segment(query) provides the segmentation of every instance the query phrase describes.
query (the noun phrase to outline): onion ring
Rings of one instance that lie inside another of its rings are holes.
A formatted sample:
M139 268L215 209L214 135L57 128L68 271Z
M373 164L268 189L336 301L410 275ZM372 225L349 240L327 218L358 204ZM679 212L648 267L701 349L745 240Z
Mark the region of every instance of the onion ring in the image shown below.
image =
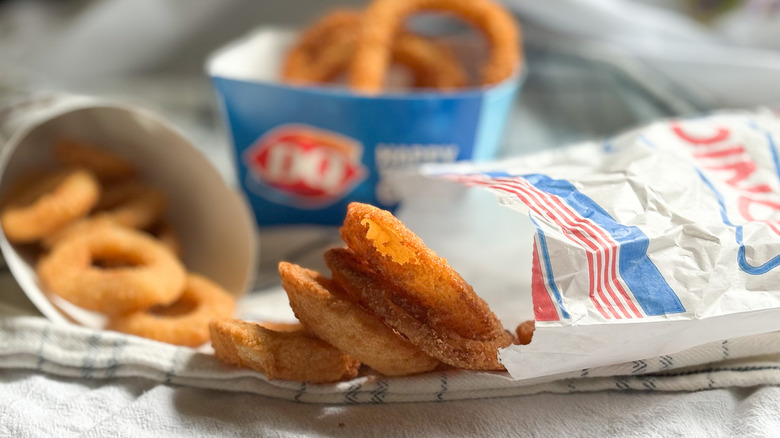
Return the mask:
M101 226L59 241L48 254L40 258L37 267L38 276L47 290L85 309L112 314L119 314L160 305L168 305L175 301L180 295L185 282L185 270L182 265L170 251L151 237L139 231L117 226ZM109 261L108 266L121 262L124 266L107 269L99 268L99 262L104 259Z
M425 246L424 242L389 212L367 204L354 202L349 204L347 214L340 230L342 238L358 257L407 294L427 310L425 318L433 324L443 326L463 337L486 340L504 336L505 331L500 322L490 309L487 303L475 294L472 287L436 253Z
M348 299L344 299L344 293L331 281L315 272L290 263L280 262L279 267L283 288L287 291L290 304L297 318L318 337L386 376L401 376L421 373L433 370L439 365L438 361L427 355L376 317Z
M276 331L265 328L258 324L237 320L223 319L213 321L209 324L212 344L216 356L220 361L237 366L251 369L264 373L270 381L276 379L316 383L331 383L356 377L360 363L322 340L314 337L305 330L285 331Z
M364 12L362 31L359 36L349 73L351 88L366 93L378 93L382 88L387 68L390 62L392 41L407 17L418 12L435 10L455 14L482 31L491 46L491 52L481 72L483 85L495 84L511 76L521 61L520 42L520 32L516 21L503 7L489 0L374 0Z
M307 330L305 326L299 322L284 322L266 321L256 323L261 326L272 331L283 332L305 331Z
M7 237L12 243L29 243L34 242L54 232L68 223L86 215L95 204L100 194L100 185L91 172L81 169L74 169L46 174L39 180L14 194L5 207L0 218L0 222Z
M145 311L138 311L116 316L109 321L107 329L178 345L196 347L208 341L210 337L209 330L209 322L214 319L230 318L235 310L235 300L230 294L208 279L202 276L194 274L189 274L181 294L177 301L169 306L161 308L151 308Z
M132 180L105 186L101 197L95 208L95 214L107 215L119 225L137 229L145 229L151 226L161 218L167 203L167 198L163 192L138 181Z
M50 249L58 242L67 238L89 232L95 228L110 226L125 226L118 223L111 214L102 213L92 216L88 216L70 223L41 239L40 243L43 248ZM183 253L183 249L181 241L177 232L171 225L161 220L156 222L149 228L142 230L157 240L173 253L176 257L181 258Z
M354 29L360 23L360 13L352 10L336 10L323 17L301 34L293 47L287 52L282 71L282 77L286 82L295 83L318 83L330 81L343 67L349 60L351 48L355 44L354 37L354 32L343 32L344 29ZM327 46L338 48L328 50Z
M70 140L61 140L54 144L54 155L58 160L67 165L87 168L94 173L99 180L104 181L114 181L134 176L137 170L133 164L114 154L103 149L83 143Z
M357 42L357 36L361 23L360 12L347 10L337 10L325 16L302 34L297 43L287 54L281 77L287 82L302 84L316 84L329 82L349 67ZM390 54L392 63L396 63L407 67L413 74L415 87L449 90L464 86L467 82L466 73L447 49L425 38L406 32L401 32L395 38Z
M441 91L453 90L464 87L468 84L468 78L466 73L452 54L444 47L428 39L405 31L397 36L391 54L391 62L405 66L414 74L415 81L413 85L418 88L432 88Z
M160 221L167 203L166 196L160 191L140 182L131 180L105 186L91 216L73 222L44 237L40 242L44 248L51 248L59 241L68 237L87 231L96 226L101 226L103 222L112 222L120 226L142 230L149 230L149 234L167 239L162 242L175 251L180 251L177 242L177 238L171 229L169 234L155 235L153 227Z
M109 218L111 217L100 215L102 216L88 216L69 223L40 240L41 246L46 249L50 249L63 240L86 233L88 233L97 228L104 227L110 227L118 225Z
M436 321L427 318L430 309L400 289L359 259L355 253L348 249L338 248L329 250L325 254L326 262L331 270L334 280L351 296L428 355L454 367L473 370L504 370L497 357L498 350L511 344L513 339L512 335L504 331L492 338L474 339L460 334Z

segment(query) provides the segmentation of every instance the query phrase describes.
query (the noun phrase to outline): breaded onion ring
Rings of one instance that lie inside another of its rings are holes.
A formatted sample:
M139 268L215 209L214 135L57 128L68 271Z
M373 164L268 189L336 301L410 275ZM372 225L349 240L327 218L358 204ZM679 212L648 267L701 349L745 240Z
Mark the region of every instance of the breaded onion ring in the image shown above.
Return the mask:
M486 302L479 297L468 283L440 257L426 246L424 242L388 211L366 204L354 202L349 204L347 214L340 230L343 240L359 257L404 293L419 306L425 309L425 318L430 324L443 327L461 336L478 340L502 337L505 332L503 327ZM409 311L418 312L410 307Z
M349 67L357 42L361 19L359 11L339 10L326 15L302 34L294 47L288 52L283 68L282 77L286 82L300 84L317 84L330 82ZM401 32L394 39L390 54L391 62L407 67L414 76L414 86L447 90L463 87L467 82L466 73L447 49L436 43L425 38L406 32Z
M279 267L282 284L288 295L290 304L297 318L317 336L377 371L388 376L401 376L421 373L435 369L440 362L427 355L372 314L344 297L344 293L331 281L315 272L290 263L280 262Z
M103 194L95 208L95 214L107 215L119 225L137 229L145 229L150 227L161 218L167 203L167 198L163 192L139 181L130 180L123 182L104 186Z
M418 88L431 88L441 91L454 90L468 85L468 76L456 59L448 49L433 41L411 33L405 32L397 35L391 54L391 63L402 65L412 72L414 79L413 85Z
M178 256L181 250L177 237L171 228L166 234L155 234L155 230L163 233L167 231L162 228L158 230L153 229L161 220L167 201L164 193L141 182L130 180L105 186L91 216L72 222L43 238L41 243L44 248L51 248L59 241L68 237L79 234L97 226L101 226L105 222L110 222L120 226L149 231L149 233L162 241Z
M185 269L171 252L151 237L139 231L117 226L100 226L82 234L74 235L57 243L48 254L39 259L37 270L38 276L47 290L85 309L112 314L119 314L160 305L169 305L179 297L185 282ZM100 262L107 260L106 266L123 265L108 269L100 268Z
M302 32L293 47L287 52L282 70L282 79L287 82L294 83L320 83L329 81L339 73L348 61L355 43L354 31L360 23L360 13L352 10L336 10L326 15ZM336 49L327 49L334 46Z
M110 214L98 214L94 216L90 216L77 220L62 227L55 232L41 239L40 243L43 248L50 249L59 241L74 236L89 232L95 228L115 226L123 226L116 222ZM171 225L164 221L158 221L147 229L142 230L157 240L173 253L176 257L181 258L183 251L182 243L177 232Z
M299 322L282 322L265 321L261 322L258 322L259 325L265 328L273 331L282 332L308 331L304 325Z
M429 355L449 365L459 368L475 370L504 370L497 357L498 349L511 345L513 336L503 330L492 337L480 336L480 339L461 334L441 323L430 318L431 308L423 304L413 296L400 289L359 259L351 250L339 248L328 250L325 254L326 261L332 272L333 278L346 292L379 317L388 325L406 337L413 344Z
M60 140L54 146L54 154L57 159L66 165L82 167L86 168L93 172L100 181L114 181L134 176L136 173L136 169L134 165L122 158L104 149L83 143L70 140Z
M520 40L520 32L516 21L502 6L489 0L374 0L364 12L362 29L351 65L349 75L351 88L368 93L375 93L381 90L390 60L393 40L407 17L417 12L434 11L449 12L465 20L483 32L491 47L489 57L481 72L483 84L495 84L511 76L521 61Z
M46 174L36 181L14 194L4 208L0 220L8 240L14 243L29 243L34 242L52 233L69 223L87 214L97 201L100 194L100 184L88 170L74 169Z
M135 335L172 344L193 347L201 345L209 340L209 324L211 320L231 317L235 309L235 300L229 293L205 277L195 274L189 274L179 299L168 307L154 307L144 311L133 312L116 316L110 320L107 329Z
M264 373L269 380L277 379L315 383L329 383L354 378L357 374L360 362L350 357L324 341L313 336L305 330L287 331L276 331L265 328L258 324L237 320L223 319L210 322L211 341L217 358L223 362L241 367L248 368Z
M97 216L88 216L69 223L56 231L46 236L40 240L41 246L46 249L51 249L58 242L72 237L91 232L97 228L118 226L109 216L103 215Z

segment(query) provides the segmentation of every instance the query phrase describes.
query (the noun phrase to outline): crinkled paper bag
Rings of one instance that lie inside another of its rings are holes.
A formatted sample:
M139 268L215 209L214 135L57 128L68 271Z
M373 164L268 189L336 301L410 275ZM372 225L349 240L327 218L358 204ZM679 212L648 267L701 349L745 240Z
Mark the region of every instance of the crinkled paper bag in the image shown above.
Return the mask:
M780 325L780 161L777 148L780 138L780 119L770 111L720 113L698 118L661 121L601 143L587 143L531 156L484 164L431 165L422 171L426 176L490 190L502 204L530 219L534 227L530 285L536 329L531 344L511 346L500 351L500 358L514 379L524 379L670 354L710 342L778 330Z

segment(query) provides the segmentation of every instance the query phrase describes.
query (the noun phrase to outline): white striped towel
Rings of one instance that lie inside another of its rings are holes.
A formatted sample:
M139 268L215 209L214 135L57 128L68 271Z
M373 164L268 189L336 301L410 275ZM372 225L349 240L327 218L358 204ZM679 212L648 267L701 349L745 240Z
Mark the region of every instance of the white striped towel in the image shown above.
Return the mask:
M772 333L707 344L681 353L524 381L512 381L506 373L456 371L436 372L412 377L398 378L364 375L350 381L329 385L315 385L281 381L269 381L260 373L235 368L222 364L208 352L179 347L113 332L89 329L73 325L57 325L19 305L18 291L4 283L0 300L0 368L33 369L43 373L80 379L119 379L127 377L139 377L162 383L234 391L241 391L301 402L334 404L439 401L516 396L545 392L564 393L610 390L669 391L690 391L728 387L746 387L763 384L780 384L780 333Z

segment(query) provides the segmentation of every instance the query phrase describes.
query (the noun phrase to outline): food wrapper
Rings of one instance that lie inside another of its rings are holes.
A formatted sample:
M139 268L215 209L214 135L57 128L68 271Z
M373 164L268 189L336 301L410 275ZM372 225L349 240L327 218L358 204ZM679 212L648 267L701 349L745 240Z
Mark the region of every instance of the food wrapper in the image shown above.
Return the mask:
M514 379L526 379L668 355L711 342L779 330L780 318L780 119L768 109L749 112L727 112L694 118L661 121L599 143L588 143L498 162L427 166L422 173L441 186L445 180L489 190L514 216L510 221L491 215L485 217L496 241L511 242L515 256L522 245L523 261L502 259L501 253L493 258L489 247L459 248L460 254L478 264L482 253L506 267L487 271L510 278L508 292L482 289L478 280L475 289L488 300L507 328L532 317L537 325L530 345L514 345L501 350L498 356ZM428 216L428 221L448 228L460 213L451 210L443 217ZM508 231L501 224L527 223L530 248L525 246L523 227ZM407 179L399 184L403 192L420 192L420 183ZM506 311L517 302L531 304L526 315ZM437 199L457 199L455 195L434 191ZM469 282L474 272L463 271Z
M208 277L237 297L248 291L254 280L257 252L256 229L251 212L241 193L229 186L207 158L199 151L176 129L155 113L129 104L90 97L64 94L40 93L18 96L4 101L0 112L0 194L5 193L19 179L31 170L57 165L52 152L53 143L64 138L105 148L137 165L140 179L164 192L168 200L165 218L177 232L183 248L183 262L188 270ZM44 290L35 272L37 249L32 245L13 245L0 232L0 246L4 258L16 281L44 316L57 323L77 323L88 327L102 328L106 323L104 315L82 309Z
M221 112L234 147L238 180L250 200L259 226L298 224L337 225L343 220L348 202L359 201L392 210L399 201L385 177L399 168L434 162L491 159L498 148L503 128L522 78L522 71L495 86L469 88L452 92L393 90L377 95L357 94L340 85L315 87L293 86L280 82L278 76L284 56L296 37L296 33L286 29L262 28L219 50L209 60L206 68L213 81ZM477 52L464 45L452 44L465 55Z

